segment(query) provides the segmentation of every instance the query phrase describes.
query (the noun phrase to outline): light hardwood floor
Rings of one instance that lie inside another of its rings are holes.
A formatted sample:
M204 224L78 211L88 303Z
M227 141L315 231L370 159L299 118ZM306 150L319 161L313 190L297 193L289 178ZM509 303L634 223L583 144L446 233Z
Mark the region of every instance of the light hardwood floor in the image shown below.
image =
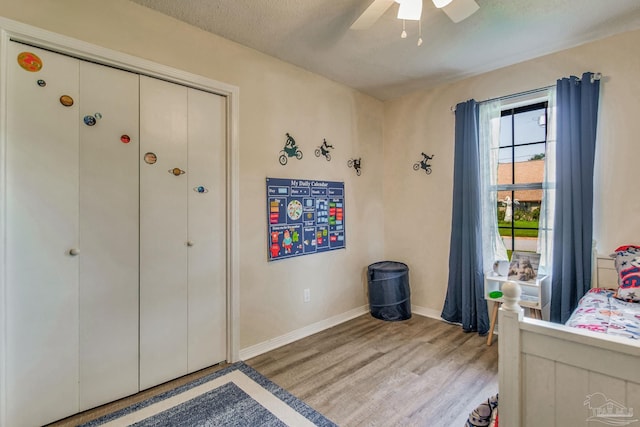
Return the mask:
M55 422L47 425L46 427L74 427L94 420L103 416L120 410L185 384L220 370L229 365L224 363L207 368L143 391L136 394L80 413Z
M387 322L376 319L367 314L332 328L246 361L246 363L341 426L417 426L440 427L463 426L470 412L482 402L498 391L498 347L496 338L491 348L486 345L486 338L473 333L464 333L459 326L416 315L407 321Z
M473 333L464 333L459 326L416 315L407 321L387 322L376 319L368 314L246 361L248 365L308 404L342 427L361 426L390 426L462 427L471 411L498 390L497 362L498 352L497 338L491 347L486 346L486 338ZM226 365L219 365L170 382L138 394L66 419L51 425L57 427L75 426L115 411L220 369Z

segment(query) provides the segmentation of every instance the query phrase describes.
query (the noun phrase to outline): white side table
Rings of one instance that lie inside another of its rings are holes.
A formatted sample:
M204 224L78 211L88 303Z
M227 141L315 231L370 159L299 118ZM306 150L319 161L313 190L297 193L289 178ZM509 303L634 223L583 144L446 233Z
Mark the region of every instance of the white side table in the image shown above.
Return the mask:
M491 345L497 318L498 310L503 301L502 297L493 298L489 295L493 292L502 292L502 285L507 281L513 281L519 284L522 290L521 298L519 304L521 306L529 309L530 315L533 318L542 320L542 310L549 304L550 298L550 292L549 277L545 275L538 276L534 282L528 282L513 280L509 280L507 276L485 275L484 284L484 295L486 300L494 302L490 320L490 328L487 341L487 345Z

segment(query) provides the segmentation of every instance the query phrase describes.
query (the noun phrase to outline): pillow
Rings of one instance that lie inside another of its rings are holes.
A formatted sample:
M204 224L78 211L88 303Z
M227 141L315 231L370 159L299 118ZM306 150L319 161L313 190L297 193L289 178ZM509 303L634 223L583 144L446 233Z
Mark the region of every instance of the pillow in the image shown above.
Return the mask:
M616 249L615 253L611 255L615 260L615 266L618 273L618 291L616 297L625 301L640 302L640 246L626 245Z

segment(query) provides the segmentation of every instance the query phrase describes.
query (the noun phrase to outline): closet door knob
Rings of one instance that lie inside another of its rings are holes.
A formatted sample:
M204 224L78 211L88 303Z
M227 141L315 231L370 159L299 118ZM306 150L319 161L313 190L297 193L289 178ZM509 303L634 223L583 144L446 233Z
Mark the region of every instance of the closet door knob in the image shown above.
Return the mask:
M190 247L194 246L194 242L190 240L186 242L187 246Z
M80 251L78 248L73 248L69 250L69 255L74 256L75 256L79 255Z

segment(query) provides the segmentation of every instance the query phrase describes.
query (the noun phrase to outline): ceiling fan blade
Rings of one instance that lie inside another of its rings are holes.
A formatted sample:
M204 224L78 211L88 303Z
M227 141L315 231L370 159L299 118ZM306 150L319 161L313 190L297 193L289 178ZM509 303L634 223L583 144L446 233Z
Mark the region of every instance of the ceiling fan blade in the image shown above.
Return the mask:
M441 9L445 12L454 23L457 23L465 19L471 15L479 9L478 4L473 0L453 0L451 3Z
M364 11L353 23L350 28L356 30L361 30L370 28L387 10L394 2L394 0L374 0Z

